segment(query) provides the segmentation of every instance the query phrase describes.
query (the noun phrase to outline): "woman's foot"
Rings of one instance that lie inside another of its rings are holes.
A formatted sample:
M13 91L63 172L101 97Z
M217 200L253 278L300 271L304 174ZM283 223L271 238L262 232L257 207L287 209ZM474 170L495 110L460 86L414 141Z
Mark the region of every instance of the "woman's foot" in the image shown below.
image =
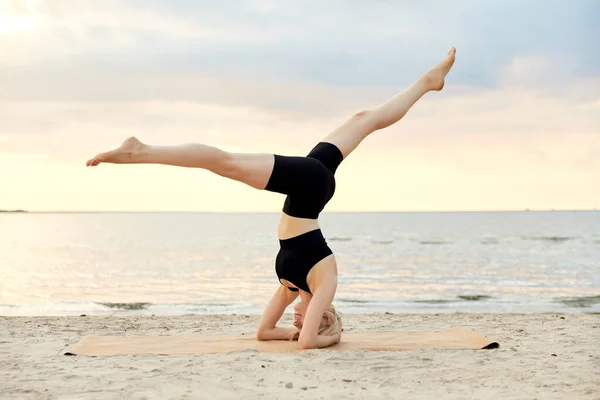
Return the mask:
M87 161L86 166L96 166L103 162L107 163L122 164L135 162L137 156L144 150L146 146L133 136L124 141L120 147L114 150L96 155L95 157Z
M450 70L455 60L456 49L453 47L449 52L447 57L440 63L434 67L424 74L422 78L425 83L430 90L438 91L443 89L444 85L444 79Z

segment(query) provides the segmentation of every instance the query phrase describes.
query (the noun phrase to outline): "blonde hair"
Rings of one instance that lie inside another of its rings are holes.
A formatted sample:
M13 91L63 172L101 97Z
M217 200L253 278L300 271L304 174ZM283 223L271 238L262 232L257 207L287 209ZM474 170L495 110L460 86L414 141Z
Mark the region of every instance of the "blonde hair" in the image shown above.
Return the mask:
M325 336L332 336L338 333L340 329L341 325L341 316L336 310L332 303L330 304L324 314L331 323L319 329L318 334Z
M336 310L332 303L326 310L324 314L327 320L331 322L326 325L318 330L318 335L328 336L332 336L339 333L340 327L342 322L341 316ZM290 340L297 340L299 336L299 331L295 331L287 338Z

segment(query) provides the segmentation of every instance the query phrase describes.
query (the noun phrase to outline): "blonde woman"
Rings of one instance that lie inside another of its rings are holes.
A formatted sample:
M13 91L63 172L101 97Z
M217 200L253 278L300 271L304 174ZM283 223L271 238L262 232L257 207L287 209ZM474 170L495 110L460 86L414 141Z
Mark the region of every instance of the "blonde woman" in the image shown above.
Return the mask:
M453 47L442 62L424 74L407 89L375 108L357 113L317 144L306 157L299 157L257 153L249 154L228 152L205 144L187 144L176 146L155 146L144 144L135 138L129 138L117 149L99 154L87 162L87 166L96 166L102 163L128 164L135 163L160 164L209 170L217 174L246 184L256 189L276 192L286 195L278 230L280 249L275 264L279 285L263 313L257 332L257 340L297 340L300 348L307 349L328 347L340 341L342 328L341 319L332 304L337 288L337 267L335 258L319 227L318 217L335 192L335 171L340 164L368 135L398 122L420 98L430 91L438 91L443 88L445 77L455 61L455 51ZM287 307L300 296L300 301L294 306L294 327L280 327L276 325Z

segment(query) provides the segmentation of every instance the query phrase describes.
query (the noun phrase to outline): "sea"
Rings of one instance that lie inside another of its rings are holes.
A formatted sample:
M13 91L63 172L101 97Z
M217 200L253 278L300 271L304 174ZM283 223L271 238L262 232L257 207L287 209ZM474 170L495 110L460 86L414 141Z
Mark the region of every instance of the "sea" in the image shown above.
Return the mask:
M0 213L0 316L145 315L260 314L279 284L275 274L274 263L278 249L277 228L279 213ZM515 211L511 212L399 212L323 213L319 220L326 240L336 256L339 273L339 283L334 305L343 313L600 313L600 211Z

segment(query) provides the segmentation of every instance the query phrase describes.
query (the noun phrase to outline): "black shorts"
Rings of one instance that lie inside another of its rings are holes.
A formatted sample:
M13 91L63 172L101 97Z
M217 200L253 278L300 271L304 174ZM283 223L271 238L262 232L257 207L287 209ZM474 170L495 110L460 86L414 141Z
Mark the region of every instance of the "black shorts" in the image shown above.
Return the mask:
M335 179L334 175L337 168L343 160L343 156L340 150L335 145L325 142L319 142L306 157L300 157L276 155L272 173L265 190L281 193L287 195L282 211L293 217L302 218L317 219L320 213L332 197L335 191Z

